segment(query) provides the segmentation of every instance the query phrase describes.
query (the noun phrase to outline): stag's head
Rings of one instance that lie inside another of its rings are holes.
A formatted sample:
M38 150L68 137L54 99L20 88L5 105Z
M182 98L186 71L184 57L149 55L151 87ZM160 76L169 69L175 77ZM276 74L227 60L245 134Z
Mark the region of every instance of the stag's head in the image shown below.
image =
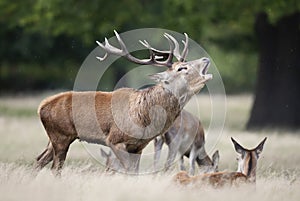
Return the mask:
M169 42L170 49L165 51L158 50L150 46L146 40L138 41L149 50L150 54L149 59L139 59L131 55L127 49L119 34L115 31L116 36L121 48L118 48L111 46L106 38L103 44L97 41L98 45L106 51L105 57L96 57L101 61L105 59L108 54L120 55L133 62L141 65L145 65L164 66L169 68L165 71L149 76L153 80L163 87L171 91L175 96L179 98L180 103L183 105L187 102L192 95L198 93L204 86L206 81L212 79L212 75L207 73L210 64L210 60L205 57L196 60L190 61L186 61L188 50L188 37L185 33L185 41L182 41L184 45L183 51L180 53L180 48L178 43L176 39L172 36L166 33L165 32L164 36ZM176 57L177 61L173 61L174 56Z
M207 73L210 62L209 58L202 58L200 59L188 62L177 62L173 63L171 67L165 71L160 73L155 74L150 76L153 80L157 82L165 88L169 89L171 91L180 98L182 94L187 93L187 95L192 95L198 93L204 86L206 81L212 78L212 75Z

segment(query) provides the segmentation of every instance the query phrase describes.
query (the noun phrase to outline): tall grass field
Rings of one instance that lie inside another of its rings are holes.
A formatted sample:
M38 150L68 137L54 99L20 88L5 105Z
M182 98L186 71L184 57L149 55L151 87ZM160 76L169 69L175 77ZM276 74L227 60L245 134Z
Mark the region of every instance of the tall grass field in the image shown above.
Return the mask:
M42 152L47 144L48 138L38 117L36 111L39 104L42 99L54 93L44 93L39 95L6 97L0 97L0 201L21 200L68 200L72 201L81 200L117 200L122 201L136 200L151 201L155 200L174 201L181 200L185 201L192 200L244 201L251 200L276 200L280 201L287 200L300 200L300 132L284 130L265 130L254 132L248 132L244 130L253 100L251 95L228 96L226 106L226 120L221 131L208 131L211 120L211 104L209 95L201 94L185 108L200 118L206 131L206 138L210 140L210 135L218 135L212 146L206 148L209 155L218 149L220 153L220 159L219 170L235 171L237 167L236 155L230 137L234 138L245 147L254 148L264 137L268 137L258 163L257 172L257 180L255 188L244 185L237 187L228 187L217 189L210 187L179 186L172 181L173 177L179 170L178 164L174 164L170 171L154 173L145 173L138 176L119 174L109 174L104 171L105 167L88 152L86 143L75 141L71 146L60 178L53 176L49 165L39 172L34 171L33 167L36 156ZM153 142L146 147L145 153L141 162L142 169L146 167L150 167L153 162L150 157L145 157L153 152ZM164 146L161 160L163 164L168 147Z

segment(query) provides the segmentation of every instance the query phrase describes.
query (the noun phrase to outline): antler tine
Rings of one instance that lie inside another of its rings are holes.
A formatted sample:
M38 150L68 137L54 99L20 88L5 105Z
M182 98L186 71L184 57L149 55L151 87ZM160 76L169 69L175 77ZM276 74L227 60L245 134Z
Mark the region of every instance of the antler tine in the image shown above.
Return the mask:
M105 38L104 47L101 47L110 53L115 54L125 55L124 54L123 49L119 49L113 46L108 42L107 38Z
M152 48L146 40L141 41L143 40L139 40L140 43L145 47L149 49L153 49Z
M153 50L157 50L153 48L152 48L149 43L145 40L141 41L143 40L139 40L140 43L149 50L150 54L150 59L153 61L157 58Z
M181 57L179 50L179 45L177 41L174 37L167 33L165 33L165 37L166 36L172 40L174 44L175 48L174 46L174 53L173 53L175 57L176 57L178 61L182 58Z
M97 56L99 57L95 57L101 61L105 60L107 58L108 54L109 53L117 55L119 55L123 56L124 54L123 50L121 49L119 49L111 45L110 44L107 39L106 37L104 43L105 44L98 42L100 41L96 41L96 42L100 47L106 51L105 55L103 57Z
M124 55L128 54L128 51L123 41L115 29L114 32L120 45L122 50L123 50Z
M174 51L175 47L173 47L173 45L172 41L169 37L167 33L164 34L165 39L166 37L169 43L169 47L170 49L169 51L167 60L164 62L168 63L172 63L173 58L174 54Z
M165 65L170 66L172 65L173 54L171 50L167 51L164 51L158 50L150 46L150 44L145 40L141 41L141 39L139 42L150 51L150 57L152 58L161 65ZM169 41L170 49L172 49L172 44L168 37L165 36L168 40ZM163 59L165 57L167 57L167 60L160 62L162 61L157 61Z
M189 39L187 34L185 33L184 32L185 37L185 41L182 41L184 45L184 48L180 57L180 60L178 61L182 61L181 62L186 60L186 57L188 53L188 43Z
M150 54L150 58L155 58L154 50L155 51L157 50L153 48L152 48L149 43L145 40L141 41L143 40L139 40L140 43L149 50Z
M166 56L166 55L169 56L170 51L164 51L158 50L150 46L150 44L145 40L141 41L140 39L139 41L142 45L148 49L149 49L150 53L153 53L156 58L158 57L160 58Z
M104 61L107 57L108 55L106 52L105 55L103 57L97 56L96 58L100 60L100 61ZM104 49L104 48L103 44L98 41L96 41L97 44Z
M105 55L103 57L97 56L96 58L100 60L101 61L105 60L107 58L108 54L106 52ZM95 42L101 47L104 48L103 44L98 41Z

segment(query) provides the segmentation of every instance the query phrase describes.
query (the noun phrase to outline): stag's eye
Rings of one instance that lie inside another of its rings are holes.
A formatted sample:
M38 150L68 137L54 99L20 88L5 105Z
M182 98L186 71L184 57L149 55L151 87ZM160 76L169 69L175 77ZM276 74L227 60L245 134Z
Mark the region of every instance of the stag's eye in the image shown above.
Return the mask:
M181 71L185 69L186 71L187 69L187 67L179 67L177 71Z

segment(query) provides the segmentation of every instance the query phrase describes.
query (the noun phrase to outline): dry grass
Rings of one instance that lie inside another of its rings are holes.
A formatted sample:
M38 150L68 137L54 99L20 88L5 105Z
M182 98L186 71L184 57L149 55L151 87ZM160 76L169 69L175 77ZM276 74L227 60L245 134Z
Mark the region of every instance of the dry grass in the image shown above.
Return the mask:
M299 147L300 141L299 132L279 131L262 131L255 133L242 131L251 105L251 96L236 96L227 98L227 114L225 131L219 137L215 147L209 150L209 155L217 148L220 152L220 169L236 170L235 152L229 139L232 135L242 144L248 147L254 147L264 136L268 138L258 166L256 190L245 186L238 188L213 189L209 187L202 189L196 189L192 187L179 187L172 182L172 177L178 170L176 165L171 172L137 176L115 175L108 175L103 173L103 166L90 156L81 143L76 142L71 146L61 178L55 178L48 167L38 173L31 170L34 159L45 147L47 143L47 137L34 111L43 95L38 97L0 98L0 106L7 111L13 110L17 111L27 109L31 111L26 115L21 115L17 112L13 113L0 112L0 200L122 200L240 200L299 200L300 194L299 168L300 162ZM205 112L209 105L207 95L201 98L201 120L209 123L209 114ZM146 152L152 152L152 144L148 145ZM188 105L187 109L193 112L193 105Z

